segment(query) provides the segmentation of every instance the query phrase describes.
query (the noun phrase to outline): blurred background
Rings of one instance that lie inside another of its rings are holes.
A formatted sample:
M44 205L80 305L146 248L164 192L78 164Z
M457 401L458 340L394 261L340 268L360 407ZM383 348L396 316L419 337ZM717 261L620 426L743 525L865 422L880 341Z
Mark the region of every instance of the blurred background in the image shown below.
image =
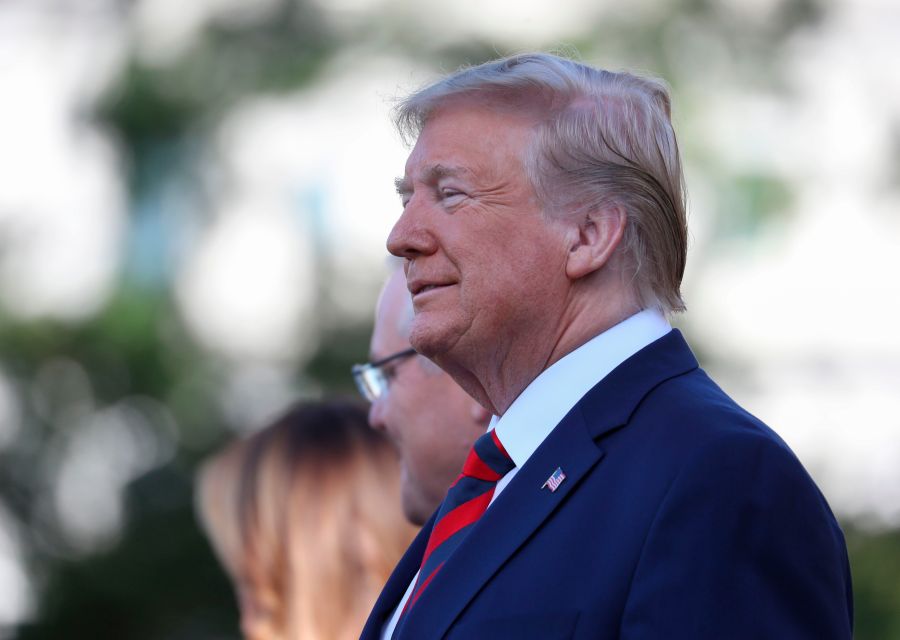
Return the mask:
M258 427L295 399L352 392L348 366L366 359L373 304L386 271L384 240L400 209L392 184L408 153L388 122L392 98L462 64L535 48L568 51L595 65L660 74L673 88L674 116L686 163L692 240L685 289L689 312L678 320L707 368L733 396L782 434L818 482L846 529L854 577L858 640L900 638L900 75L900 5L893 0L555 0L22 0L0 0L0 638L197 639L239 637L234 598L193 518L192 483L196 462L234 434Z

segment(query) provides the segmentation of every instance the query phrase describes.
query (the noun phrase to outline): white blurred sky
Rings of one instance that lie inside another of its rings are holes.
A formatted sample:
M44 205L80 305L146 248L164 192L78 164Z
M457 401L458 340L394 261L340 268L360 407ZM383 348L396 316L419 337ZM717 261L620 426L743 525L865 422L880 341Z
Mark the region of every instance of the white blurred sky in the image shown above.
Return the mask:
M713 240L710 229L717 202L702 171L692 166L688 178L694 241L685 285L690 329L703 337L715 361L736 363L717 372L725 388L784 436L805 462L838 512L900 524L900 300L900 194L897 183L900 76L896 69L900 5L886 0L834 0L826 24L795 39L783 61L788 90L770 95L723 79L719 73L697 74L690 89L696 110L681 131L729 170L769 173L788 178L797 195L788 216L766 227L756 240ZM331 293L343 314L368 317L384 270L384 239L399 211L391 180L402 171L406 153L388 123L389 98L414 87L432 73L417 62L349 48L314 87L288 95L248 97L226 114L214 133L211 171L222 188L175 276L182 313L203 344L236 360L254 363L234 380L266 380L273 388L286 383L279 364L308 355L316 337L317 264L327 263L336 277ZM239 21L270 9L272 3L235 0L140 0L125 23L111 17L112 0L73 2L32 0L0 3L0 233L0 304L23 320L47 316L75 321L99 310L120 276L128 219L122 155L108 133L85 117L86 109L119 70L130 42L149 60L162 64L177 54L213 15ZM392 11L438 41L462 41L474 34L515 49L565 43L593 16L620 6L583 0L479 2L320 0L321 5L337 26L365 20L370 11ZM10 435L1 424L16 424L11 382L0 372L0 443ZM730 0L726 4L749 20L766 20L779 1ZM0 594L17 579L6 538L0 538ZM91 433L99 441L117 429L138 428L109 410ZM636 20L654 6L643 0L627 5ZM684 36L716 46L709 34L685 32ZM113 470L121 481L134 469ZM0 625L13 614L0 607Z

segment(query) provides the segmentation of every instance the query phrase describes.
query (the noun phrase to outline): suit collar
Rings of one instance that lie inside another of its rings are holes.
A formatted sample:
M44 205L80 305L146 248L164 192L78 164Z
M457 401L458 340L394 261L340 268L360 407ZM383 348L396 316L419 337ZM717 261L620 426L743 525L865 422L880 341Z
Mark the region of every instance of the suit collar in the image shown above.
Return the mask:
M644 309L596 336L563 357L541 373L526 387L502 416L492 418L491 425L517 466L521 468L552 430L589 390L618 366L643 348L670 332L671 326L657 309Z
M590 417L588 429L594 439L598 439L608 432L626 424L637 407L650 391L664 381L698 368L698 362L678 329L674 330L650 344L621 364L589 391L574 409Z

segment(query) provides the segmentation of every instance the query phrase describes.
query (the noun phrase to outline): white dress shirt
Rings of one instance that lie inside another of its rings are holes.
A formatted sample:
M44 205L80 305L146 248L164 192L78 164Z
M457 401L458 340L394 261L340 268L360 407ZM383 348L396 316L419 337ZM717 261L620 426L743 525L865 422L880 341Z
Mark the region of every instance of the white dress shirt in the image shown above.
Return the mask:
M620 364L645 347L668 333L672 327L658 310L646 309L632 316L595 337L555 363L535 378L515 400L503 415L493 417L488 428L496 430L497 436L516 466L497 482L491 502L495 500L544 440L563 418L588 391ZM383 629L382 640L389 640L418 577L418 573L413 578L404 596Z

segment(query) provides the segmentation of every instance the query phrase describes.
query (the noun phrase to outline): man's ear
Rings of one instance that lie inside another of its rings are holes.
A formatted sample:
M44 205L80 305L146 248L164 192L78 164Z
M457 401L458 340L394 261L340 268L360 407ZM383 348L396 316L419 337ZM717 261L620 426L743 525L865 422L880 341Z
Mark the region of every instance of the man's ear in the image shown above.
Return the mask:
M492 416L490 412L475 400L471 401L470 415L473 421L487 428L488 425Z
M626 223L626 214L621 206L615 205L588 212L580 221L577 228L572 234L573 239L566 262L566 274L573 281L591 274L607 264L623 236Z

